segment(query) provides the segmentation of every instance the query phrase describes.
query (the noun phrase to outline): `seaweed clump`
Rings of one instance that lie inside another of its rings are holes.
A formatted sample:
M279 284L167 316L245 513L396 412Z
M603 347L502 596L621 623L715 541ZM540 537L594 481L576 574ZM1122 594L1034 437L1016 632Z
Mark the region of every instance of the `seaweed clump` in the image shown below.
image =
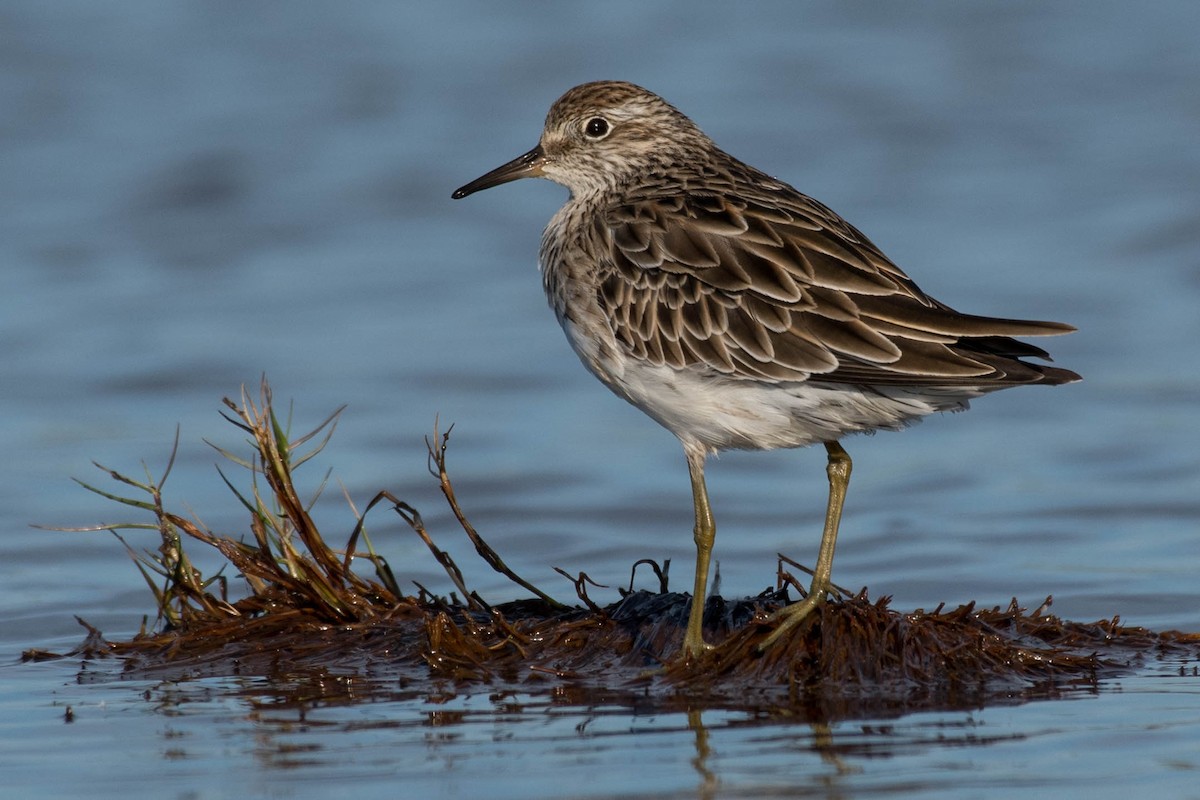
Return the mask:
M753 598L706 601L705 634L718 645L701 660L676 659L690 598L668 590L666 568L644 560L660 577L657 592L624 590L620 601L601 607L588 596L589 577L557 570L573 582L578 602L567 606L514 573L473 527L460 506L447 470L448 430L426 439L428 464L454 516L482 559L529 595L526 599L492 605L469 588L453 558L436 544L416 508L382 490L359 512L344 547L331 547L309 514L329 475L306 501L295 484L295 472L329 443L341 408L306 435L293 438L274 410L270 388L264 379L258 399L225 400L225 417L249 437L249 457L216 447L224 458L250 472L249 488L242 489L222 470L220 476L249 515L249 535L236 540L164 507L162 493L179 441L161 478L135 479L97 464L113 480L138 496L129 497L83 483L92 492L150 515L150 521L108 524L72 530L110 530L122 541L154 595L157 618L129 641L110 641L89 626L87 641L71 655L119 657L127 674L147 676L186 668L191 675L271 674L294 669L388 672L407 685L453 680L526 687L545 681L602 691L734 698L743 706L781 695L845 703L855 698L920 707L964 703L1035 688L1089 685L1157 656L1196 656L1200 635L1124 627L1117 618L1083 625L1049 615L1050 597L1035 609L963 606L905 613L893 610L887 597L871 600L866 591L840 593L774 647L758 651L773 629L767 616L803 588L781 556L775 590ZM443 597L416 583L417 593L404 593L389 562L371 543L365 520L378 507L398 514L443 568L454 590ZM245 584L242 596L232 597L223 569L206 577L187 554L197 544L214 549ZM157 530L158 549L136 550L120 533L131 530ZM27 659L56 655L30 651Z

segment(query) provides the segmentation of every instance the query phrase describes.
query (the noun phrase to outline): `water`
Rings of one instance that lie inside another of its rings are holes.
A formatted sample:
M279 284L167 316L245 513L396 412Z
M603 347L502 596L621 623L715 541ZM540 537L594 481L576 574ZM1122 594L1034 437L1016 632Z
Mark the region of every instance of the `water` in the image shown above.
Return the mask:
M569 598L552 565L620 585L634 559L673 558L677 582L691 560L689 489L678 444L635 410L614 399L579 367L543 302L533 263L541 227L564 197L560 187L527 181L454 203L450 190L533 146L548 104L573 83L600 78L634 79L674 101L725 148L825 201L865 231L937 298L969 311L1072 321L1081 332L1047 342L1059 363L1086 376L1070 388L1006 392L911 431L846 441L856 463L834 580L894 595L897 608L1055 598L1054 611L1068 618L1200 631L1200 438L1194 416L1200 396L1200 235L1196 7L1161 3L1132 15L1119 4L758 5L738 10L670 3L494 8L487 3L290 5L284 14L235 3L191 6L16 2L0 11L0 225L3 479L0 483L0 764L15 786L49 797L140 791L177 796L359 794L538 796L861 794L1004 796L1016 785L1063 794L1187 796L1200 760L1194 680L1152 669L1073 700L831 723L827 734L784 719L749 720L719 709L639 715L626 708L592 709L535 697L493 700L485 687L458 687L450 707L427 698L393 698L272 717L248 699L272 690L215 679L178 683L78 682L78 663L17 664L24 648L67 649L83 637L75 613L116 639L135 632L151 600L118 543L106 535L45 533L27 526L102 523L131 516L78 489L68 478L102 481L90 460L131 472L163 469L177 423L183 446L166 495L219 531L243 532L247 523L216 475L205 439L236 448L241 438L217 414L220 399L268 374L281 405L294 398L298 430L349 404L320 468L330 467L360 505L383 487L415 504L482 595L505 600L513 590L470 555L425 471L422 439L439 419L455 423L449 466L468 514L519 573ZM825 496L821 452L723 455L709 470L724 594L749 595L772 583L775 551L812 561ZM407 579L441 587L439 571L409 533L380 519L374 536ZM334 490L317 509L328 530L352 527Z

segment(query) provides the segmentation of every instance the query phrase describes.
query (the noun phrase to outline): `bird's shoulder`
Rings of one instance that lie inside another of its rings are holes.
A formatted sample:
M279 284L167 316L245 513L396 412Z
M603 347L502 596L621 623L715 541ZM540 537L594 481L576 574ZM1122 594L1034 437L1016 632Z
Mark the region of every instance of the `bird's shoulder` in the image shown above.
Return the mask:
M702 171L697 174L649 174L637 187L630 187L601 205L596 221L601 233L610 240L612 266L626 278L640 282L656 271L686 275L725 291L747 291L761 296L765 301L786 304L805 303L807 289L824 289L880 296L898 294L929 304L933 302L864 234L824 204L786 184L747 166L738 170Z
M964 315L928 296L856 228L819 201L748 167L745 173L652 176L598 207L594 220L597 293L615 336L633 357L677 368L700 365L741 380L796 381L819 375L826 381L861 383L964 383L1037 380L1036 370L1016 358L1045 355L1040 349L1006 338L1013 335L1041 335L1065 332L1070 326ZM981 337L976 344L964 343L964 338Z

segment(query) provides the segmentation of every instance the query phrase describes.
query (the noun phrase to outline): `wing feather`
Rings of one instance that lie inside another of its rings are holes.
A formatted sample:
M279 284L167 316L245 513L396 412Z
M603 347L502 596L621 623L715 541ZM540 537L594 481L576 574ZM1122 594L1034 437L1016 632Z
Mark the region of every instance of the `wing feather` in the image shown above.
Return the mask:
M1003 319L962 314L927 296L862 234L820 203L785 187L768 198L745 198L734 192L674 193L647 197L609 209L606 218L612 258L600 258L598 296L619 341L636 357L678 368L705 367L733 378L772 382L802 381L817 375L822 382L981 387L1040 381L1059 383L1078 378L1072 372L1019 361L1023 357L1048 357L1041 349L1009 337L1063 334L1074 329L1060 323Z

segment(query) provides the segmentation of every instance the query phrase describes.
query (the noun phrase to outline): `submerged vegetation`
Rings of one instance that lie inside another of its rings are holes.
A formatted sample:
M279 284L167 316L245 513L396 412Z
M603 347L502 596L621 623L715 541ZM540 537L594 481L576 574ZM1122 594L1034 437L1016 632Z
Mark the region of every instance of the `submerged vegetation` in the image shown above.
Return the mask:
M854 702L938 706L1087 685L1163 654L1196 655L1200 635L1122 627L1117 619L1087 624L1070 623L1048 613L1049 598L1035 609L962 607L901 613L862 592L842 592L772 648L757 649L773 630L767 615L804 588L790 570L804 568L780 557L775 591L735 601L708 598L705 619L708 638L719 643L706 657L689 663L676 658L690 597L669 591L664 567L642 560L660 579L657 592L624 590L619 601L602 607L587 595L591 579L555 568L574 584L577 600L568 606L514 573L475 529L459 504L447 468L448 430L426 439L428 466L455 518L483 560L518 586L525 599L495 605L471 590L457 564L436 542L416 508L382 490L358 512L347 497L349 536L339 548L327 542L309 512L329 480L328 472L307 498L297 489L295 472L321 452L334 432L340 408L308 434L293 436L274 408L266 381L256 399L243 390L239 401L225 400L225 417L248 437L247 453L215 448L248 476L240 481L223 469L219 474L248 515L250 529L241 539L222 535L164 506L162 491L179 445L178 436L163 476L138 479L100 467L120 488L111 492L83 482L93 492L144 515L144 520L74 529L112 531L127 549L155 598L156 618L129 641L108 641L94 628L74 655L119 657L127 674L150 675L186 669L193 675L263 674L317 667L339 673L385 669L405 684L454 680L527 687L541 683L668 698L697 692L752 704L774 695L827 705ZM391 510L404 521L446 573L450 591L440 594L419 584L407 594L393 567L369 539L367 517ZM187 553L194 547L213 548L228 568L205 576ZM158 531L157 549L139 549L127 541L128 532ZM235 573L241 586L234 592L228 572ZM30 651L29 658L54 656Z

